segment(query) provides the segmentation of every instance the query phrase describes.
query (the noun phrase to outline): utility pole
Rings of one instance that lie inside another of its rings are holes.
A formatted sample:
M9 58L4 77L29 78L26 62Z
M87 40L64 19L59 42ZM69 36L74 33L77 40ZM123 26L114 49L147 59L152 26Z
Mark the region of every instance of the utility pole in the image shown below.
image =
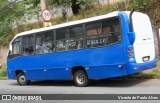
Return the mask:
M40 0L41 6L41 10L42 12L45 8L46 10L46 0Z
M41 6L42 16L43 20L42 18L43 23L43 27L47 27L52 26L51 20L52 18L52 13L47 9L46 8L46 4L51 0L40 0Z

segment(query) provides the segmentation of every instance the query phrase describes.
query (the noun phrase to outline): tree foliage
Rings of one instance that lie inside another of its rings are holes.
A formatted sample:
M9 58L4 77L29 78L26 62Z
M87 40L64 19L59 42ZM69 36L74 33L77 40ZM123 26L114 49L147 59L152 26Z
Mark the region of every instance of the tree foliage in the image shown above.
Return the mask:
M41 10L40 4L40 0L23 0L23 4L24 4L26 9L26 13L28 17L28 18L25 19L30 19L36 16L37 20L40 21L40 14L39 14Z
M23 0L23 1L25 5L29 5L30 8L33 9L37 7L38 7L39 3L40 5L40 0Z
M90 8L91 7L96 3L99 1L97 0L52 0L52 3L50 4L53 4L57 6L62 6L63 8L67 7L71 7L74 15L78 14L79 12ZM62 12L63 14L63 11Z
M77 4L79 4L82 10L85 10L91 8L94 4L98 2L97 0L77 0Z
M23 2L16 2L18 1L10 2L7 0L2 0L0 3L0 9L1 7L0 14L0 25L1 23L0 28L1 28L0 31L0 36L2 36L10 32L13 32L11 31L14 26L15 25L13 25L16 20L19 21L24 14L25 12L25 8L23 4L21 3Z
M151 0L133 0L133 5L131 5L135 8L134 9L144 12L147 12L152 4L153 1Z
M71 7L72 3L72 0L52 0L50 3L50 5L53 5L53 7L61 7L62 13L61 11L63 18L65 18L67 17L67 8Z
M97 4L97 0L77 0L77 4L81 5L80 6L80 10L82 13L84 17L84 10L90 9L96 2Z

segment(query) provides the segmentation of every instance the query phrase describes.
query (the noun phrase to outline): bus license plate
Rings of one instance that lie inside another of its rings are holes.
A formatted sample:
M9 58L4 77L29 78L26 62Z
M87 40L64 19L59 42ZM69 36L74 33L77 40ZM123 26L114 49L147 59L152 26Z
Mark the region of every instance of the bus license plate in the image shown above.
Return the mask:
M149 61L150 57L151 56L144 56L146 57L142 57L142 60L145 62Z

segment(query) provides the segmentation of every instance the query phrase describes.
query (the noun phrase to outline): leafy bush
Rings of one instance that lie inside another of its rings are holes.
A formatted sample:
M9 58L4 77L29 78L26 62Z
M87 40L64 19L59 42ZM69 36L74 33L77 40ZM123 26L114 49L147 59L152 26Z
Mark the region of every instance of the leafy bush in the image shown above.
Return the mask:
M6 69L5 68L1 68L0 71L0 79L6 78L7 76Z
M152 0L133 0L132 3L132 7L136 10L143 12L147 12L151 6L152 4Z

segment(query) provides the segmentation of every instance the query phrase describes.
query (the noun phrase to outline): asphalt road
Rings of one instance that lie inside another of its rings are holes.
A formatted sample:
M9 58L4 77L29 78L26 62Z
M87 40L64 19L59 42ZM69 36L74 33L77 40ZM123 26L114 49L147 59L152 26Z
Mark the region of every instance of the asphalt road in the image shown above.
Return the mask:
M160 94L160 79L142 79L126 80L118 79L114 79L112 80L102 80L92 81L91 85L90 85L87 87L76 87L72 81L35 81L31 82L31 84L27 86L19 86L15 80L0 80L0 94ZM41 101L35 102L37 101L31 101L34 103L62 103L60 102L67 103L83 103L83 101L65 100L61 101ZM89 100L91 101L86 101L84 102L91 103L95 103L99 102L106 103L110 102L111 103L130 103L132 102L130 101L120 101L122 100L114 101L107 101L109 102L103 101L93 101ZM150 102L155 103L159 103L159 101L151 101L139 100L141 101L136 100L131 103L150 103ZM10 101L9 103L22 103L22 102L26 103L30 103L30 101ZM7 103L9 102L7 101L0 101L0 103Z
M115 79L111 80L102 80L92 81L91 85L90 85L87 87L76 87L72 81L35 81L31 82L31 84L27 86L19 86L15 80L0 80L0 93L3 94L25 94L23 93L32 94L73 94L160 94L160 79L144 79L126 80L118 79Z

